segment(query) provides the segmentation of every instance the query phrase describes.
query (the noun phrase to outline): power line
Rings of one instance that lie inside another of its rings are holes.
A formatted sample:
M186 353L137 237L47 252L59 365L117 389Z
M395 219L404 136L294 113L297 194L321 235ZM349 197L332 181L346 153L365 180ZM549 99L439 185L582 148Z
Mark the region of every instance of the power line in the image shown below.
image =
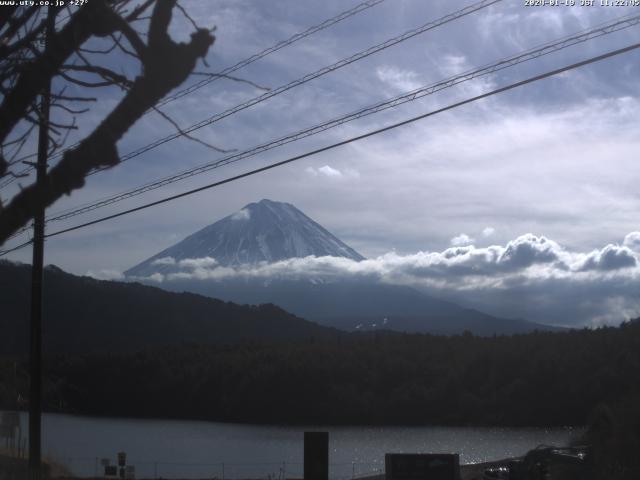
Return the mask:
M640 14L632 17L624 17L604 24L598 27L560 39L484 66L409 92L323 123L259 145L244 151L235 153L226 157L143 185L127 191L54 214L48 221L61 221L121 201L131 198L167 185L241 160L298 140L320 133L348 122L398 106L476 78L488 75L496 72L558 51L580 43L636 25L640 23Z
M581 61L561 68L546 72L512 84L491 91L403 121L375 130L293 157L219 181L174 195L149 203L88 222L47 234L45 238L56 236L119 217L187 196L250 176L305 158L391 130L459 107L492 96L584 66L598 62L640 48L640 42L632 45ZM11 249L0 252L0 257L29 245L31 240Z
M191 86L181 90L170 96L160 101L157 106L162 106L175 100L191 93L209 84L254 62L295 42L327 28L343 20L372 7L384 1L385 0L369 0L357 5L354 7L320 23L320 24L313 26L302 32L295 34L288 39L280 42L233 65L215 74L216 76L204 79Z
M308 82L377 53L426 32L466 16L497 3L503 0L482 0L464 8L427 23L355 54L290 82L212 116L188 127L130 152L120 158L120 164L175 139L210 125L241 111L251 107ZM107 169L103 168L92 171L88 176Z
M397 128L489 97L538 81L587 65L595 63L640 48L640 42L632 45L619 49L532 77L447 106L400 122L317 149L259 168L219 181L212 183L133 208L51 233L46 235L47 238L52 237L66 233L142 210L187 196L250 176L345 145L386 132Z
M314 72L306 75L291 82L215 115L203 121L197 123L181 131L157 140L124 155L120 159L121 164L163 144L190 133L250 107L312 80L369 56L421 34L485 8L502 1L503 0L482 0L416 28L407 31L399 35ZM108 169L100 168L89 173L87 177ZM10 179L5 182L11 183L14 179ZM1 189L4 184L0 184Z
M8 254L21 249L33 243L33 240L29 240L25 242L9 249L3 250L0 251L0 257L4 256Z
M189 94L203 87L264 57L311 35L325 29L381 3L386 0L367 0L324 21L292 36L273 45L216 73L212 74L211 78L204 79L161 100L156 106L158 107L164 105ZM55 158L59 157L69 150L77 146L78 142L52 155L51 158ZM11 177L0 183L0 190L15 181L16 177ZM28 174L34 167L26 167L16 175L22 176ZM56 24L58 24L72 16L71 14L59 20ZM24 158L36 156L35 153Z

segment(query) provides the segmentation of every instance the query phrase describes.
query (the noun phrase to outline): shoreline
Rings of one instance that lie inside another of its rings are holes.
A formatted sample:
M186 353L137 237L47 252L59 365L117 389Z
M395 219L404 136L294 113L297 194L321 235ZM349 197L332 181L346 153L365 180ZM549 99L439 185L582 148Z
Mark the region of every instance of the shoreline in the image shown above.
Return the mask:
M124 421L159 422L163 421L172 422L203 422L228 426L264 427L271 428L335 429L340 428L436 428L459 429L484 429L489 430L493 429L532 430L564 430L568 432L580 431L585 429L587 425L522 425L471 423L464 424L446 423L437 424L403 423L307 423L294 422L285 423L226 420L191 417L157 416L134 416L92 413L44 410L42 414L65 416L77 418ZM16 411L22 415L28 415L28 410L14 410L0 407L0 412Z

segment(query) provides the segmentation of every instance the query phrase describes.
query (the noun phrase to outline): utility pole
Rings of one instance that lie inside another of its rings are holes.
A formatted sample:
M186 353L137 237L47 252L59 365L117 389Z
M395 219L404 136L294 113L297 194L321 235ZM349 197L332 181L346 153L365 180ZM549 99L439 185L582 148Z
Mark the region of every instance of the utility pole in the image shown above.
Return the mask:
M42 300L43 278L44 248L44 229L45 209L43 205L34 212L34 226L30 326L30 345L29 428L29 480L42 480L41 420L42 410ZM38 152L36 168L37 174L36 183L39 191L43 191L46 181L49 140L49 123L51 92L51 83L49 79L42 91L39 123ZM55 29L55 10L53 6L48 6L47 21L44 46L45 50L50 46L50 41Z

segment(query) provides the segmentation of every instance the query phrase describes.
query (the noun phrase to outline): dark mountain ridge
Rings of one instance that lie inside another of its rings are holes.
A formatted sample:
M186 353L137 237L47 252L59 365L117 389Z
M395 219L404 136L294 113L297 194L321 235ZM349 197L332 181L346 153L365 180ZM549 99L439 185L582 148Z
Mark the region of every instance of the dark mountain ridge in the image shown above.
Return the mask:
M499 318L473 309L466 308L447 301L434 298L408 286L383 284L371 279L338 280L319 282L273 279L268 282L252 279L240 279L219 281L181 279L163 283L161 287L176 291L189 291L242 304L274 303L287 311L320 324L348 331L369 331L381 329L413 333L426 333L446 335L459 334L467 330L477 335L487 336L504 334L509 335L536 331L561 331L566 329L523 320Z
M52 352L132 351L154 346L173 345L192 342L204 344L223 344L247 341L284 341L331 337L341 334L336 330L320 326L292 315L271 304L255 306L240 305L210 298L192 293L175 293L137 283L105 281L71 275L51 265L45 268L43 336L45 351ZM31 266L0 261L0 304L2 308L0 319L0 352L18 354L27 351Z

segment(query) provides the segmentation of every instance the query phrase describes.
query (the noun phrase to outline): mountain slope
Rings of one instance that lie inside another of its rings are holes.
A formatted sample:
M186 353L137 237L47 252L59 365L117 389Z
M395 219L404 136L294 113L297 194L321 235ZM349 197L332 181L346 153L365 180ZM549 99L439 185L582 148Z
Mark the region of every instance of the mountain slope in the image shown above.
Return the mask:
M264 261L273 262L293 257L320 256L343 257L358 261L365 258L351 248L291 204L264 199L257 203L251 203L239 211L210 225L126 271L125 275L132 277L144 277L156 273L167 273L174 270L174 266L169 262L160 260L170 257L175 261L197 258L212 257L221 265L230 266L245 264L253 264Z
M273 303L294 314L318 323L347 331L391 330L405 332L449 335L462 333L466 330L481 336L525 333L535 331L560 331L565 329L517 319L499 318L473 309L465 308L450 302L431 297L411 287L385 284L371 280L339 280L316 282L273 279L267 283L250 279L218 281L214 280L177 279L163 282L163 288L179 291L191 291L229 301L252 304Z
M131 351L153 346L172 345L188 342L207 344L237 343L241 341L292 340L333 337L340 334L336 330L320 326L292 315L273 305L245 306L225 302L191 293L174 293L135 283L100 281L92 278L74 276L52 266L45 268L43 331L45 351L54 352ZM30 266L0 261L0 303L2 310L0 317L0 353L24 353L28 347L28 331Z

